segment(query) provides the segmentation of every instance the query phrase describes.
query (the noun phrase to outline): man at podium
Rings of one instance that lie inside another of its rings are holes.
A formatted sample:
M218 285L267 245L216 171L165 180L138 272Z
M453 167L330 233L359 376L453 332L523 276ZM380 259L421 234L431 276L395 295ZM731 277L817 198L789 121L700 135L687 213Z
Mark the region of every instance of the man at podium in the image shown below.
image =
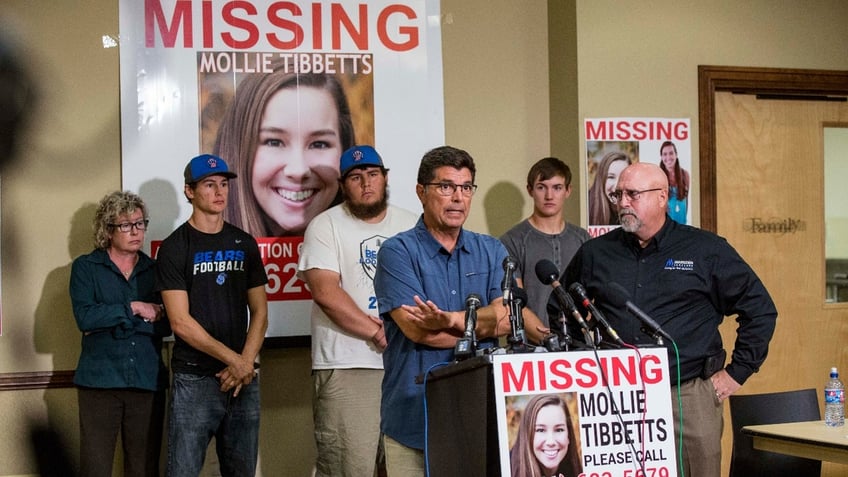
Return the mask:
M472 157L465 151L444 145L428 152L422 158L417 177L416 193L423 206L423 213L414 228L398 234L384 242L380 249L374 285L388 343L383 355L385 373L382 385L381 430L384 435L387 473L391 476L424 476L424 386L422 379L432 366L453 361L455 344L465 331L464 309L466 298L471 293L479 295L482 305L477 312L476 332L481 348L497 346L497 336L503 336L511 331L507 308L503 304L501 284L504 273L502 266L508 252L496 238L463 229L476 187L474 183L476 170ZM523 317L528 339L540 342L542 323L530 310L524 307Z

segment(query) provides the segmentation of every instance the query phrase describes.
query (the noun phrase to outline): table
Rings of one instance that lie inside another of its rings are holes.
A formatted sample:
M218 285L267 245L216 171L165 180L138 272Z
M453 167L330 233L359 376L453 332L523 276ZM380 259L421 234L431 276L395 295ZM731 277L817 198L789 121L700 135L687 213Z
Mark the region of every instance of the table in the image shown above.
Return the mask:
M838 427L828 427L821 420L776 424L744 426L741 432L752 437L754 449L785 454L812 459L843 464L848 464L848 426Z

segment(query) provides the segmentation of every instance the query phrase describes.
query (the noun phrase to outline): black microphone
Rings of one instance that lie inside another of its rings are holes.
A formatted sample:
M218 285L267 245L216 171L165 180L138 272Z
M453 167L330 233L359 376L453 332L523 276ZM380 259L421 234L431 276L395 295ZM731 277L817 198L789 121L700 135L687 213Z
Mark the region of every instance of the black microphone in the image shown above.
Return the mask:
M535 270L537 277L542 283L553 287L554 295L562 310L570 312L580 325L584 329L588 331L589 327L576 307L574 301L562 287L558 279L559 273L555 265L550 260L542 259L536 263Z
M504 276L502 282L501 287L503 294L503 299L505 303L508 299L509 301L509 296L512 283L514 270L517 268L517 264L514 258L508 255L503 261Z
M610 282L607 287L606 298L613 306L625 308L633 314L646 326L653 336L658 335L670 341L674 340L661 328L659 324L633 303L630 299L630 295L624 287L615 282Z
M463 336L457 340L454 353L457 360L467 358L474 354L476 345L475 341L475 331L477 320L477 310L481 305L481 299L478 294L472 293L467 296L466 301L465 328Z
M585 289L579 282L575 282L569 287L569 291L577 297L583 306L589 310L594 318L598 320L604 327L609 335L619 344L624 345L624 343L603 315L599 309L597 309L588 297Z

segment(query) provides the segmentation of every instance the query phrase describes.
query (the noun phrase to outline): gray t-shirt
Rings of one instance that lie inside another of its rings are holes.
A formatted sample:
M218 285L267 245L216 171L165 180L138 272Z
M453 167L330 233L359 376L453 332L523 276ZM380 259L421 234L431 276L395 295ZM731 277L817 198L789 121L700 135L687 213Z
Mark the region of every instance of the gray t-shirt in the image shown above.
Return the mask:
M518 266L514 276L521 279L528 296L528 306L540 319L545 325L549 327L549 320L547 312L547 304L552 290L550 286L542 283L536 275L535 270L536 263L543 259L549 260L556 265L558 271L562 273L580 246L591 238L588 232L581 227L568 223L561 233L553 235L541 232L530 224L529 220L525 219L505 233L500 239L508 251L509 255L516 259Z

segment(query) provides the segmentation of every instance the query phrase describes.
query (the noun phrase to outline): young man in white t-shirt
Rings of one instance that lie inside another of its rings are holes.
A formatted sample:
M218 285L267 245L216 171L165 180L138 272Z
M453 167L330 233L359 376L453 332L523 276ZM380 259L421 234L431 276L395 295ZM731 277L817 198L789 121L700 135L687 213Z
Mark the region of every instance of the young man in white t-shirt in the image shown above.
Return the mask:
M412 228L418 218L414 213L388 204L388 173L379 154L372 146L352 146L340 158L340 187L345 201L315 217L306 230L298 267L299 275L308 285L314 300L311 315L313 388L313 413L317 451L316 476L374 476L380 434L380 409L383 368L382 352L386 345L383 323L379 318L373 280L379 248L383 241L398 232Z

